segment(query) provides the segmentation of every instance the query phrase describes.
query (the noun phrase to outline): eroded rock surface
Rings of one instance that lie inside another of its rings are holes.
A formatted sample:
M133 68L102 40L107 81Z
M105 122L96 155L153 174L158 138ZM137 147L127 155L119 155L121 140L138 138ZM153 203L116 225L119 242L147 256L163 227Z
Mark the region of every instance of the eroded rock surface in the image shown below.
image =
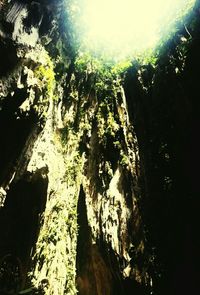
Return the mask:
M141 65L136 62L122 75L110 76L104 80L97 70L89 62L82 70L76 66L76 52L73 48L67 16L68 1L31 1L0 1L0 220L0 293L5 294L94 295L155 294L188 294L189 290L198 290L198 230L199 190L198 183L199 145L197 141L199 126L199 37L199 3L197 3L187 28L181 28L165 48L160 48L156 64Z

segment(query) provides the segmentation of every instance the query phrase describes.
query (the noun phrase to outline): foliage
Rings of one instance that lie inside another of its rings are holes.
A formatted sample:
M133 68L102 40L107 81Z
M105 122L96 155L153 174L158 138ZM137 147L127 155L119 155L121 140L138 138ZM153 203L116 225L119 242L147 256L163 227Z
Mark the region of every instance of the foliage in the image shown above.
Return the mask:
M125 60L116 62L103 55L99 56L76 46L77 54L75 61L75 69L70 81L68 94L70 98L68 102L72 111L71 119L67 118L61 136L63 147L62 151L66 158L66 172L64 182L69 189L68 193L73 199L73 204L68 204L66 200L61 200L60 195L49 203L50 208L47 212L37 245L36 259L38 260L39 265L34 276L39 277L39 273L45 273L45 268L54 270L54 274L59 280L62 272L66 272L68 279L66 286L65 286L67 294L76 294L74 281L75 271L73 267L75 256L75 244L77 232L76 208L77 188L80 182L79 175L82 168L82 159L79 152L79 144L83 138L85 130L88 135L94 121L97 125L97 129L99 144L103 143L103 148L105 148L104 143L111 139L114 146L114 150L119 152L118 164L126 168L130 164L131 154L133 150L131 145L126 138L128 121L122 124L117 106L122 108L122 99L120 90L125 72L135 65L139 65L151 64L157 67L160 52L162 51L162 46L158 49L159 54L150 50L140 55L136 56L134 63L129 57ZM55 80L53 66L49 58L45 62L36 67L34 72L35 76L38 80L38 84L47 99L52 96L54 87ZM101 165L103 161L99 162L98 176L105 179L108 174L108 184L113 175L112 164L109 159L105 161L103 168ZM96 99L93 110L86 108L91 105L90 96L91 89L95 90L94 91L93 103ZM76 5L71 7L69 11L73 17L73 13L79 13L76 1L70 1ZM180 46L179 54L183 56L186 49L184 41ZM119 131L123 132L123 136L116 137ZM88 80L90 84L92 83L89 88L86 87ZM122 115L125 117L125 110ZM55 284L59 284L56 280Z
M172 14L167 16L168 18L165 27L161 26L160 31L160 40L156 48L149 48L145 50L138 51L133 51L133 53L126 56L126 58L121 59L120 57L116 57L112 55L112 49L110 53L106 48L102 47L98 49L93 46L90 41L85 37L79 37L84 35L84 29L82 28L80 19L82 18L82 13L86 5L85 1L71 0L66 1L67 13L67 22L69 23L71 35L73 36L73 42L76 49L76 56L78 56L78 60L76 60L79 70L83 69L84 65L88 65L92 63L93 70L97 69L100 71L102 70L102 66L107 69L111 72L119 74L121 72L125 70L130 67L132 59L138 60L140 64L155 64L156 62L158 52L163 45L171 38L174 36L177 31L187 23L188 17L191 11L195 1L191 0L185 1L182 5L183 8L179 10L179 14L172 12Z
M23 57L26 61L23 71L27 78L27 83L29 88L28 92L29 96L28 100L23 103L20 108L24 110L29 110L31 106L41 119L45 118L49 104L49 103L53 98L55 86L55 82L54 67L52 60L51 60L48 52L42 46L38 44L35 48L33 48L26 52L20 52L22 59Z
M39 79L41 88L46 89L47 95L53 94L52 93L54 88L55 78L53 68L53 64L49 61L50 62L46 65L41 65L36 68L34 74L35 72L35 76Z
M105 135L109 135L113 137L115 137L115 133L119 130L120 126L119 125L116 121L115 117L112 111L111 110L111 105L109 101L107 103L105 102L101 102L99 106L98 111L96 115L98 127L98 134L100 139L102 139Z
M74 285L74 270L73 265L74 257L75 253L73 249L73 245L72 241L75 239L76 240L77 231L76 216L76 208L72 208L67 204L67 200L57 199L53 199L49 204L49 208L50 209L46 210L44 221L37 244L37 247L35 255L35 259L37 262L37 267L34 272L32 279L33 284L37 286L38 277L40 279L39 282L41 282L45 279L47 280L45 275L48 271L48 281L54 280L54 287L46 290L45 294L54 294L54 290L59 290L62 281L63 289L67 288L69 294L75 294ZM65 282L65 277L67 273L67 282Z

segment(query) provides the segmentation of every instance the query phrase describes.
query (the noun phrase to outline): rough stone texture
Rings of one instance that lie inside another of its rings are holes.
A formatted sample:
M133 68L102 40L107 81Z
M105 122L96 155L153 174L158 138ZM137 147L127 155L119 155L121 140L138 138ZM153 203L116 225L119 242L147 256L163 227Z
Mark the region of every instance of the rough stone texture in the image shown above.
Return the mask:
M103 89L97 84L98 72L89 67L84 71L77 70L68 26L63 21L67 15L63 6L68 7L63 1L14 1L0 1L0 134L1 138L0 153L0 289L1 294L17 294L24 289L31 294L73 295L78 291L79 295L168 294L194 294L199 287L198 280L199 245L197 240L199 200L198 173L199 161L199 145L197 141L199 127L199 35L199 3L197 3L187 28L180 28L177 34L165 47L160 48L156 65L140 65L134 61L122 78L103 81Z
M1 120L3 144L1 148L1 226L6 223L6 228L1 227L2 239L1 246L1 265L4 265L1 271L1 292L13 294L20 290L32 288L32 292L46 292L46 294L76 294L75 277L76 245L77 228L76 223L76 205L79 191L78 170L74 178L67 174L69 169L73 169L73 161L76 149L76 137L63 149L55 118L59 113L56 108L56 94L63 89L57 87L51 58L56 58L55 54L51 57L41 43L41 38L45 36L45 31L41 37L39 33L47 19L46 13L54 8L54 3L45 4L37 2L29 2L12 1L2 6L1 22L2 26L1 35L2 35L1 46L2 54L9 59L1 63ZM21 269L18 273L19 280L14 283L14 271L8 275L11 277L5 280L5 274L8 270L8 263L14 264L15 269ZM48 13L49 17L49 26L52 28L56 21L56 14L60 8L58 4L54 17ZM39 183L45 179L45 190ZM34 190L38 190L38 201L34 195ZM18 188L24 186L23 194ZM47 32L50 41L52 32ZM35 201L36 205L31 206ZM25 229L22 223L26 224ZM10 206L15 206L11 210ZM48 31L48 27L44 28Z
M105 113L101 95L96 95L91 89L95 87L92 80L95 73L78 73L75 69L69 45L69 34L61 31L62 21L62 1L56 4L51 0L49 4L42 2L11 1L2 5L1 24L1 51L8 60L2 61L1 72L1 81L2 123L6 125L6 131L2 133L5 144L1 151L2 158L1 183L1 197L2 215L12 187L23 181L32 183L38 177L46 181L46 192L41 192L43 205L35 219L34 236L23 250L27 255L27 261L21 253L13 253L13 249L0 253L3 262L7 254L17 257L22 265L23 280L16 288L25 289L30 288L32 282L33 292L45 292L45 294L76 294L76 285L80 294L114 294L119 286L119 292L125 292L123 280L128 277L139 284L149 284L149 278L146 269L137 265L133 268L129 252L133 248L138 257L144 255L144 237L137 200L140 194L138 183L138 158L137 141L130 125L126 105L126 100L123 89L118 82L119 101L115 103L114 90L110 93L113 98ZM81 214L77 208L77 201L83 194L87 208L85 213L88 226L85 231L81 233L82 224L79 224L78 244L76 250L77 236L77 215ZM81 234L88 236L84 243L84 253L80 248ZM9 130L7 124L11 117L13 122ZM5 283L2 288L9 290L9 284ZM16 153L11 147L16 144ZM11 129L15 135L11 140ZM21 132L26 123L25 133ZM11 52L8 58L5 51ZM112 146L109 154L109 142ZM6 156L3 149L8 149ZM28 279L27 271L31 272ZM81 256L86 256L83 262ZM115 140L116 144L111 143Z
M189 35L185 28L181 28L176 37L169 42L160 52L157 63L155 67L146 66L138 69L129 69L124 85L130 119L134 124L137 135L140 155L141 171L143 182L142 190L143 220L146 226L148 243L154 254L154 269L151 274L153 281L155 294L186 294L199 292L197 262L199 258L198 250L199 242L196 234L198 221L197 212L200 208L198 178L199 153L196 151L200 148L197 141L199 126L199 91L198 87L199 65L199 31L199 2L197 2L195 10L191 17L192 22L188 25Z

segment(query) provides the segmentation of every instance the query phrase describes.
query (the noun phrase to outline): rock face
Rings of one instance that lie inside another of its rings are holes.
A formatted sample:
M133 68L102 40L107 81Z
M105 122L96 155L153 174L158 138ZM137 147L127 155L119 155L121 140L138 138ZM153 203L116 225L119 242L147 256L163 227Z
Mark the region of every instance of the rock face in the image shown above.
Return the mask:
M198 244L197 239L199 202L198 169L200 160L198 151L199 109L198 84L200 64L199 53L199 4L197 3L186 28L181 28L165 47L160 48L156 64L140 65L136 62L123 74L114 76L102 73L88 62L81 67L77 63L76 50L73 46L73 37L70 31L68 12L70 1L14 1L0 1L0 133L1 137L0 158L0 294L7 294L97 295L150 294L185 294L198 292Z

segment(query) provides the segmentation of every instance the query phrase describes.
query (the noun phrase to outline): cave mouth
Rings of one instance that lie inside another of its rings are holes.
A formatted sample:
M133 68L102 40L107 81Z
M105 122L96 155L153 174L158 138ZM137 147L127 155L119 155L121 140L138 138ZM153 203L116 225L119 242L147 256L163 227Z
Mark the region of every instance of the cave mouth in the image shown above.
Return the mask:
M149 1L143 0L81 0L77 1L72 1L71 9L72 20L76 33L80 41L82 49L91 52L96 55L111 57L115 60L121 60L128 57L132 58L148 50L153 50L157 45L168 37L173 33L179 22L183 20L189 13L190 9L194 6L195 0L165 0L167 1L153 0Z

